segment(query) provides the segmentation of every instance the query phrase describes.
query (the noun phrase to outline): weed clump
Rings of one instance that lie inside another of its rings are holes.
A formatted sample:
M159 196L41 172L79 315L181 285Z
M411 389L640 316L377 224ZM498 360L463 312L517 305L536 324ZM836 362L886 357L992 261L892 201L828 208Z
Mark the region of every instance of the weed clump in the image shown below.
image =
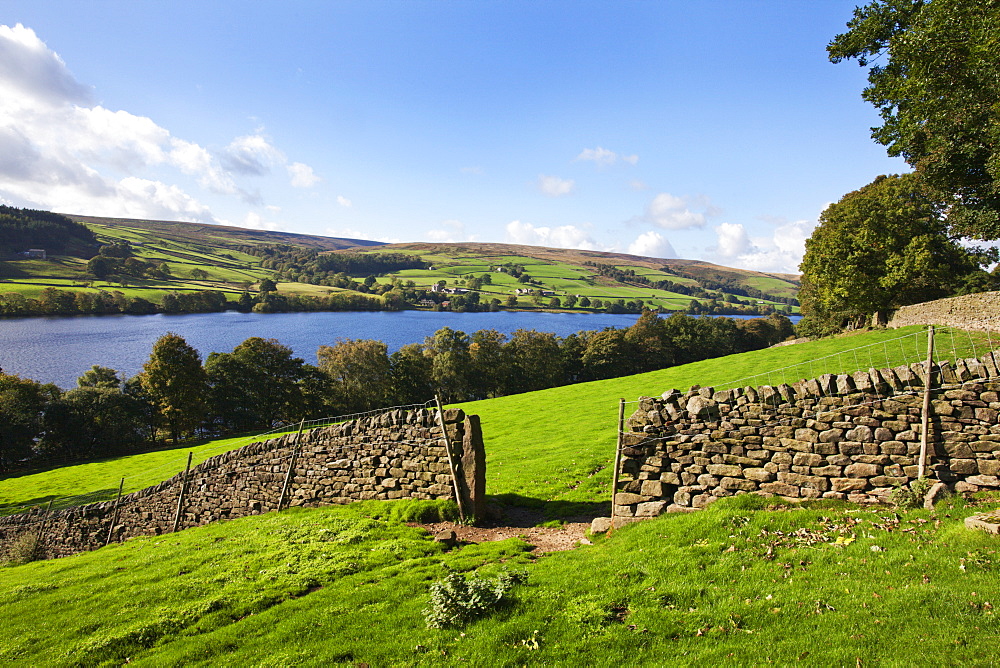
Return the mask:
M903 484L896 487L889 495L888 499L891 504L899 509L906 509L917 508L922 505L925 496L932 486L932 482L927 478L919 478L912 481L909 485Z
M486 578L474 573L468 578L460 573L452 573L430 586L431 598L431 607L422 611L428 628L440 628L459 627L478 617L484 616L501 605L507 595L514 586L527 581L527 573L522 571L512 571L505 569L495 578Z
M5 564L11 566L16 566L28 563L36 560L41 557L41 545L36 533L32 532L26 532L17 537L9 546L7 549Z

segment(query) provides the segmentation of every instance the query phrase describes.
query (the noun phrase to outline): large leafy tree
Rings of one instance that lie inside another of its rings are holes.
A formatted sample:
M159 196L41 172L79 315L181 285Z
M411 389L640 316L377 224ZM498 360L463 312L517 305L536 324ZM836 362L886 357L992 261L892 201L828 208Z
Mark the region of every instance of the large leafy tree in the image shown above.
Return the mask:
M304 360L293 356L293 350L274 339L251 337L238 345L231 353L211 353L206 361L205 368L209 381L215 418L226 428L234 430L268 429L282 422L290 422L300 417L302 392L300 382L304 376Z
M317 352L319 368L329 379L334 397L332 403L335 410L346 413L365 411L387 406L391 399L392 377L387 345L383 341L369 340L339 339L333 346L321 345Z
M862 96L880 110L884 124L873 129L873 136L893 156L901 156L914 167L940 200L948 205L948 221L957 234L980 239L1000 239L1000 41L1000 4L994 0L876 0L856 9L846 32L835 37L827 49L833 63L853 58L862 66L870 65L868 85Z
M966 275L975 270L981 257L949 237L941 213L943 206L927 198L915 174L879 176L875 181L832 204L821 214L819 224L806 244L806 251L801 265L802 285L799 297L805 317L803 331L817 334L837 329L848 323L858 323L872 313L950 295Z
M199 353L180 336L174 333L167 333L155 342L150 357L139 376L141 386L166 423L175 443L185 434L193 431L204 417L207 405L208 391L207 376L202 366Z
M0 371L0 471L8 471L16 461L32 454L34 439L41 430L43 414L47 407L60 396L59 389L54 385L44 384Z

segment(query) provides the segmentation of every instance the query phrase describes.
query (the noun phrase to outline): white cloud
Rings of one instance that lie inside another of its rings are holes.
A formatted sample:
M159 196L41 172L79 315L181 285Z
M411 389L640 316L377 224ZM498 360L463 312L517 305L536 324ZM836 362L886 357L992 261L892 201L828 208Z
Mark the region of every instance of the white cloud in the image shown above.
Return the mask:
M685 198L677 197L668 193L659 193L648 205L645 214L636 220L654 224L665 229L678 230L701 227L705 224L707 216L715 210L708 204L702 206L703 211L696 211L692 209L692 204Z
M484 172L483 168L479 166L469 166L460 168L460 172L464 174L477 175L482 175Z
M87 104L91 97L91 90L76 81L61 58L41 41L32 30L19 23L12 27L0 25L0 88L8 102L18 99L48 106L66 103Z
M563 179L556 176L544 175L538 176L537 186L542 193L551 197L559 197L568 195L572 193L575 187L575 181L571 179Z
M427 240L439 243L450 243L466 241L473 241L476 239L475 235L468 235L464 223L458 220L451 219L442 221L441 227L425 231L424 235Z
M235 138L227 147L220 152L220 159L224 167L228 170L235 173L256 176L261 176L270 172L270 168L274 165L284 163L285 159L283 154L271 144L259 131L258 133Z
M354 205L351 200L343 196L338 195L336 199L337 203L341 206L346 208L350 208Z
M373 236L370 231L364 231L353 228L326 228L324 234L331 237L345 239L378 241L384 243L401 243L402 239L384 236Z
M24 206L74 213L110 216L217 220L208 206L184 186L256 204L263 204L260 192L239 187L238 177L267 174L274 165L286 165L297 188L319 180L308 166L296 162L289 165L284 155L260 132L237 138L216 155L195 143L176 137L150 118L93 104L91 89L75 80L64 61L30 29L18 24L13 27L0 25L0 197Z
M515 220L507 224L505 229L507 240L512 243L527 245L581 249L586 250L602 250L589 234L584 230L572 225L553 227L537 227L531 224Z
M609 166L621 161L633 165L637 164L638 160L638 155L623 155L599 146L595 149L585 149L574 159L577 161L592 161L601 166Z
M668 239L656 231L648 231L641 234L628 246L628 254L658 258L676 258L676 252Z
M814 221L799 221L790 223L780 223L775 226L770 236L751 237L742 224L723 223L715 228L717 240L714 248L709 249L717 261L725 265L765 272L798 273L798 267L804 254L805 241L811 234L816 224Z
M311 166L299 162L295 162L288 165L287 169L291 177L291 186L298 188L309 188L321 181L320 177L316 175Z

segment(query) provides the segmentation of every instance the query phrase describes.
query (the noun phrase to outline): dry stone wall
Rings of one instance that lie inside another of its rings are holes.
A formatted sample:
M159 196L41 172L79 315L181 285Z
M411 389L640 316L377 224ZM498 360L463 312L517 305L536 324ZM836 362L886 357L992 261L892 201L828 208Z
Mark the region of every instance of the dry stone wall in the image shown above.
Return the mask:
M966 330L983 330L989 328L995 331L1000 325L1000 292L993 291L948 298L902 307L895 312L888 323L889 327L895 328L913 325L936 325L949 326Z
M369 499L454 499L454 484L436 411L393 411L377 416L252 444L211 458L191 469L186 482L184 472L158 485L123 496L118 503L104 502L45 513L40 507L21 514L0 518L0 550L10 546L24 533L40 536L42 553L49 558L101 547L109 538L115 542L139 535L158 535L172 531L183 486L184 490L178 529L277 510L288 467L295 461L283 507L337 504ZM485 507L485 457L478 417L455 409L443 411L447 438L458 473L458 486L467 515L481 518Z
M623 440L621 478L614 499L616 517L650 517L669 510L701 509L719 497L748 493L796 498L834 498L862 502L884 501L893 488L918 477L925 365L918 364L845 375L827 375L789 385L729 389L693 388L685 394L673 389L657 398L641 398L638 410L627 419ZM1000 488L1000 353L933 366L927 475L960 491Z

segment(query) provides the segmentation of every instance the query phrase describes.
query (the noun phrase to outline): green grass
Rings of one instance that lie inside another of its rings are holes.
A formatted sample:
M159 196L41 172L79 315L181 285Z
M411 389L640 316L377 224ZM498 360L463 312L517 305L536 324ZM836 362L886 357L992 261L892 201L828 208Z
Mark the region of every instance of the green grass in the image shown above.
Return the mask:
M622 529L592 545L530 561L518 539L446 550L423 533L392 517L393 502L293 511L220 523L165 536L139 538L78 556L0 569L0 613L5 621L0 637L0 658L8 665L194 665L217 666L329 665L504 666L539 665L755 665L764 663L822 665L988 665L997 659L1000 553L995 537L962 528L963 517L1000 505L994 500L972 507L957 499L940 503L935 511L900 512L829 502L789 506L751 495L722 500L701 513L666 516ZM429 605L428 585L450 572L478 570L488 576L503 566L527 571L527 582L514 588L511 602L459 629L427 629L421 611Z
M0 568L0 660L9 665L203 665L207 666L338 665L736 665L803 662L810 665L987 665L997 660L1000 623L1000 545L994 536L963 528L964 517L1000 506L1000 496L980 495L979 500L945 499L932 511L858 507L832 500L794 505L750 495L724 499L699 513L671 515L623 528L578 549L532 559L519 539L448 549L405 522L455 516L450 502L369 502L245 518L156 537L144 537L63 559ZM633 398L691 384L716 385L761 373L792 380L803 370L844 372L869 365L868 346L881 351L887 364L912 356L900 341L920 349L919 328L859 334L702 362L652 373L467 404L463 408L481 415L488 454L488 491L508 503L545 507L553 518L578 509L606 510L610 473L607 468L613 448L619 397ZM123 471L130 470L129 484L150 485L182 469L188 447L4 479L0 484L4 506L84 487L115 487ZM421 611L429 605L429 585L451 572L478 570L488 576L510 566L527 570L527 582L514 588L512 602L460 629L427 629ZM942 357L983 352L983 340L963 334L938 338ZM216 441L197 448L197 460L241 443Z
M517 503L541 504L552 517L559 517L610 499L611 465L615 445L619 397L628 400L626 416L636 409L633 402L640 396L657 396L670 389L686 390L693 385L724 387L793 382L828 372L840 373L919 360L926 354L926 339L920 326L893 330L881 330L718 358L647 373L462 404L467 413L480 415L487 455L487 493L508 496ZM195 452L195 463L250 442L254 437L238 437L48 470L0 478L0 513L10 513L55 499L56 508L114 496L121 478L126 477L126 493L161 482L183 469L189 450ZM989 347L985 335L945 329L937 336L939 359L982 355Z
M45 471L9 474L0 478L0 515L16 513L36 505L46 504L51 500L55 509L115 498L121 479L125 477L124 494L157 484L184 470L189 452L193 453L192 466L213 456L240 447L261 439L256 436L240 436L131 455L110 458L88 463L60 467ZM291 432L283 431L267 436L268 438Z

